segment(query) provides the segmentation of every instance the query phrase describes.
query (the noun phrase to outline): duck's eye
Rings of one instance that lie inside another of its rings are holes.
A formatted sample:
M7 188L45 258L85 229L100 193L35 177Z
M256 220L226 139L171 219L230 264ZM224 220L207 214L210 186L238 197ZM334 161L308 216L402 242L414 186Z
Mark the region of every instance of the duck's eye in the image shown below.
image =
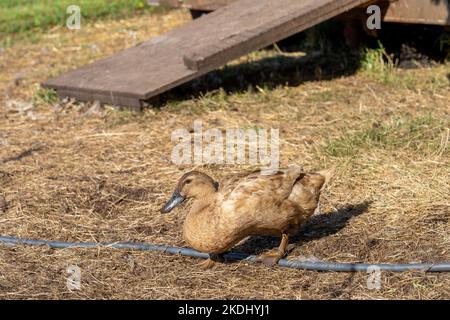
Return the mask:
M188 184L192 182L192 179L187 179L185 182L185 184Z

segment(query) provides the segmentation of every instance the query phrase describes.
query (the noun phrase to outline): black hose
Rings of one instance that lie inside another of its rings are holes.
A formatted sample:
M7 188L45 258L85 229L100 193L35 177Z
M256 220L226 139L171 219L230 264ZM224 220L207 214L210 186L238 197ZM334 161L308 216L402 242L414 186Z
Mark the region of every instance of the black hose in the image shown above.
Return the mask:
M281 259L278 263L279 266L289 268L310 270L323 271L348 272L354 272L359 271L366 272L376 270L398 272L417 270L428 272L450 272L450 263L422 263L400 264L380 264L358 263L341 263L314 261L305 261ZM19 245L48 246L52 248L96 248L100 247L120 249L150 251L157 251L172 254L180 254L186 256L206 259L209 258L209 254L200 252L189 248L175 247L170 246L139 243L109 242L66 242L58 241L36 240L5 236L0 236L0 242L9 245ZM256 256L242 253L231 252L224 255L225 260L239 261L243 260L252 262L256 262Z

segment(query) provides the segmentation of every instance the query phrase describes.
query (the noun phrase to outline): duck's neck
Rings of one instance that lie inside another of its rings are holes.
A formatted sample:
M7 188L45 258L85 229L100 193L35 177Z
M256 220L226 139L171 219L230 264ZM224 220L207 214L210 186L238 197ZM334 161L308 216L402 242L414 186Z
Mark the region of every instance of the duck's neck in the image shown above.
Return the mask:
M184 238L188 246L203 252L212 252L218 248L226 247L229 243L223 244L223 238L221 235L220 230L224 226L219 222L221 221L220 208L218 208L218 199L219 195L216 192L206 197L200 197L195 199L190 211L187 215L184 223L183 232Z
M217 218L216 197L216 193L203 197L196 197L190 210L186 217L184 224L184 237L186 241L190 246L200 250L199 243L205 242L205 238L209 241L214 238L215 233L216 235L217 222L218 216Z
M212 211L208 209L209 207L213 206L216 201L216 197L217 193L215 192L210 192L212 193L207 193L200 196L195 199L191 208L190 213L191 214L200 214L202 213Z

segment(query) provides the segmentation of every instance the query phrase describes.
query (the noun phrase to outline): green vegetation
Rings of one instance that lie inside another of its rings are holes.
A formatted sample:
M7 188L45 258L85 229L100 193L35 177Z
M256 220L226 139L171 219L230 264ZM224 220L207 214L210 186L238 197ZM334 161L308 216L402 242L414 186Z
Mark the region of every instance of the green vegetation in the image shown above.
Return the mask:
M437 119L430 115L424 115L413 117L393 118L383 124L375 123L368 127L356 131L344 133L341 137L328 141L324 148L325 153L330 156L337 157L350 157L362 152L377 149L394 149L399 152L405 149L430 153L438 151L441 144L442 135L445 130L445 123L441 120Z
M145 11L154 10L155 7L149 6L145 0L41 0L0 0L0 45L7 45L17 38L24 37L35 37L40 31L44 31L55 25L64 26L69 15L66 11L68 6L73 5L79 6L81 10L82 23L105 18L121 18L130 16Z
M50 104L55 102L59 99L58 98L57 92L51 89L46 89L42 88L38 90L37 90L33 98L34 105L35 104L41 104L46 103Z
M386 84L390 84L394 82L395 78L394 76L395 64L391 56L387 54L386 50L379 40L377 48L365 48L362 50L361 69L371 76L381 81Z

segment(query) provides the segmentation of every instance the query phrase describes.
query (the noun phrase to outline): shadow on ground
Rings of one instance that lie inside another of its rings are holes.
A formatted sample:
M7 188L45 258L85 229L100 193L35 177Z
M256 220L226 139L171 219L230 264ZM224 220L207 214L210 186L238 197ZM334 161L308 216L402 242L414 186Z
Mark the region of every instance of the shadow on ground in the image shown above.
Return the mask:
M315 81L330 80L354 74L361 66L363 56L361 48L384 49L399 68L414 68L430 66L434 63L444 61L448 54L449 33L441 26L432 26L385 23L376 36L370 36L364 33L362 28L355 30L360 36L360 42L358 46L352 47L347 46L342 23L334 21L329 21L303 32L295 35L277 43L276 51L273 46L263 49L259 60L240 63L226 66L175 88L147 101L148 104L158 108L168 103L173 102L198 98L220 89L229 94L255 91L261 88L266 91L282 86L295 87L305 82ZM281 48L278 54L267 56L267 49L276 52ZM299 52L306 52L307 56L301 56Z
M222 89L229 94L255 91L258 87L268 91L279 86L287 86L294 87L308 81L315 81L328 80L354 74L359 68L358 52L340 52L336 53L313 51L305 56L295 55L286 53L264 58L254 61L233 65L229 65L200 77L147 101L151 106L160 107L171 101L178 101L200 97L206 93Z

